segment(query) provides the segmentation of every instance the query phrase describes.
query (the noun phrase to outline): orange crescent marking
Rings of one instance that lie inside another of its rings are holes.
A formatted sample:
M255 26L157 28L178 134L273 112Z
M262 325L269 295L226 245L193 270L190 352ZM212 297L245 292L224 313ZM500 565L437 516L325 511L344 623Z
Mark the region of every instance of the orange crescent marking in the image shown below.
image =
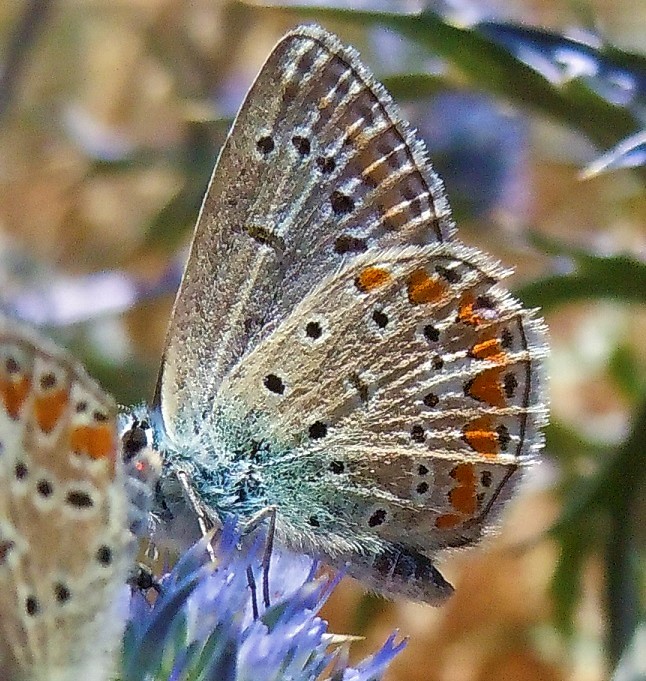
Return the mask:
M450 491L449 498L451 505L458 511L471 517L476 510L477 506L476 493L475 484L473 485L461 485Z
M435 526L439 529L450 529L462 523L462 518L456 514L442 514L436 518L435 522Z
M494 458L499 454L499 438L498 434L494 429L492 416L483 416L472 421L464 427L463 435L466 442L477 452L486 456Z
M414 271L410 276L408 282L408 293L409 301L413 304L431 303L441 298L446 289L444 284L438 279L430 277L422 267Z
M496 337L476 344L470 349L469 354L472 357L479 360L484 360L486 359L500 363L504 361L506 355L502 349L499 341Z
M12 420L18 420L21 409L29 392L31 385L31 381L25 375L15 380L0 379L0 395L6 411Z
M501 377L504 367L492 367L483 371L474 378L468 385L466 392L470 397L495 407L503 407L507 404L502 384Z
M96 460L103 459L107 459L113 467L117 457L116 434L114 425L105 425L96 426L79 426L72 431L70 437L70 447L77 455L86 456Z
M451 505L458 513L448 513L438 516L435 522L436 527L440 529L449 529L463 523L465 519L473 517L477 509L477 481L474 464L469 463L462 463L457 465L451 470L449 474L457 483L455 487L449 491L448 498Z
M68 403L69 397L69 392L65 389L43 395L37 395L34 404L34 411L37 424L40 429L46 434L52 431L61 417Z
M483 322L483 318L478 313L474 311L475 300L471 294L467 294L461 298L458 308L458 321L471 326L477 327Z
M368 292L378 288L384 285L390 281L391 277L390 273L386 269L375 267L368 267L359 274L355 281L356 286L363 292Z

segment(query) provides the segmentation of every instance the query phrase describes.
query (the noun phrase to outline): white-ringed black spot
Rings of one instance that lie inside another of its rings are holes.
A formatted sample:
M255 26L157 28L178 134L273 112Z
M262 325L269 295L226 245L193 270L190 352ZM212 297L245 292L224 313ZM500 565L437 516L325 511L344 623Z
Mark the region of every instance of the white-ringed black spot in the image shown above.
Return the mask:
M317 517L318 516L313 515L308 518L308 523L313 527L320 527L320 522Z
M504 424L500 424L496 429L498 440L499 445L502 451L507 451L511 438L508 428Z
M306 156L310 154L311 148L310 140L303 136L296 135L292 137L292 143L295 148L301 156Z
M15 542L11 540L0 541L0 566L4 565L10 552L12 551L15 546Z
M264 385L269 391L274 393L280 395L284 394L285 389L285 385L281 378L274 374L268 374L263 380Z
M427 482L423 481L416 486L416 490L418 494L422 495L428 492L429 486Z
M344 473L345 469L345 465L343 461L335 460L330 462L329 469L332 473L336 474L340 474Z
M103 545L98 548L96 554L96 558L99 563L104 566L108 566L112 563L113 557L113 553L111 548L107 545Z
M386 518L386 511L383 509L376 509L373 513L368 520L368 525L371 527L375 527L380 525L384 523Z
M89 493L79 490L72 490L66 496L66 502L70 505L80 509L86 509L94 506L94 501Z
M16 479L20 480L24 480L28 475L29 471L27 465L23 462L17 462L14 468L14 472Z
M439 330L434 326L430 324L426 324L423 328L423 334L427 341L432 342L436 342L439 340L440 334Z
M384 329L388 325L389 321L388 316L381 310L375 310L372 314L372 318L374 322L379 328Z
M307 323L305 328L305 332L308 338L315 339L313 340L320 338L323 332L322 328L320 323L315 321L311 321Z
M418 475L423 476L427 475L430 472L428 467L427 466L423 464L419 464L417 469Z
M87 411L88 407L89 406L87 401L83 400L82 400L77 403L75 407L75 411L78 413L83 413Z
M336 164L333 158L320 156L316 160L317 166L323 174L328 174L334 171L336 167Z
M481 474L481 482L482 486L486 488L490 487L493 481L492 475L491 471L487 470L483 470Z
M260 153L266 156L274 150L275 146L273 139L269 136L263 136L258 139L256 143L257 148Z
M40 604L38 600L35 596L28 596L25 601L25 607L26 611L29 616L33 616L37 615L40 611Z
M429 392L424 396L423 400L424 406L431 408L436 407L439 402L439 398L435 393Z
M70 599L71 595L70 589L66 585L61 583L57 583L54 587L54 592L56 600L60 603L65 603Z
M106 422L108 419L108 415L103 412L97 410L93 412L92 416L95 422Z
M310 438L315 439L319 439L324 438L327 434L327 425L321 421L317 421L310 425L308 431Z
M333 212L337 215L342 215L350 213L354 208L354 202L352 198L335 189L331 194L330 201Z
M518 386L518 381L514 373L507 373L504 377L503 382L503 386L505 393L506 397L511 399L513 397Z
M342 255L349 252L356 253L366 252L367 248L367 243L365 239L352 236L352 235L343 234L335 239L334 250L337 254Z
M42 390L49 390L55 387L57 380L55 374L51 372L47 372L40 377L39 383Z
M38 493L42 496L46 498L52 495L53 491L53 487L50 481L46 479L42 479L37 482L36 488Z
M411 438L414 442L419 443L423 443L425 440L426 434L425 436L425 431L422 425L417 424L412 427L411 432Z
M460 273L454 268L448 268L441 265L436 265L435 270L440 276L448 282L452 284L458 283L460 281L461 277Z
M442 369L444 365L444 361L442 357L440 355L436 355L432 358L431 362L433 369L438 371Z
M5 368L8 374L15 374L19 373L21 368L19 362L13 357L11 356L6 359L5 364Z

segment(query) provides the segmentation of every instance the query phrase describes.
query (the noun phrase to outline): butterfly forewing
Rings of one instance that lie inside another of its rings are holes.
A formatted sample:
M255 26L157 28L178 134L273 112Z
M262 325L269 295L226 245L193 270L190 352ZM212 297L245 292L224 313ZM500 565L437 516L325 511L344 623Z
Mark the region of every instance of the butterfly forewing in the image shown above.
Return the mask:
M24 329L0 317L0 666L7 681L34 679L107 679L124 619L114 612L119 587L124 585L136 545L128 527L128 504L123 469L118 454L115 403L66 354Z
M398 245L443 242L453 229L441 183L426 159L426 151L401 118L390 97L362 64L355 52L318 27L305 27L288 34L275 48L250 91L218 160L200 215L189 260L171 321L157 394L167 431L173 437L189 437L226 372L284 319L294 307L326 274L362 253Z

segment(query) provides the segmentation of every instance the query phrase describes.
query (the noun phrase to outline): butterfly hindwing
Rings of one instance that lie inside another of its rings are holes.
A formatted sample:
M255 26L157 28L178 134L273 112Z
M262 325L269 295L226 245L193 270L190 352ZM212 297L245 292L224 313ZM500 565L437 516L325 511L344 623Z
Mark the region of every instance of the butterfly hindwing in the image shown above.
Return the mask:
M496 263L463 245L453 243L385 250L377 255L365 254L326 279L296 307L291 316L234 368L224 381L216 399L249 423L258 422L257 438L271 440L277 452L262 471L283 521L294 526L286 534L311 537L312 543L327 542L328 553L378 550L379 541L398 542L405 526L408 545L423 553L470 543L480 537L514 489L522 467L534 458L540 446L539 429L545 418L541 365L545 352L544 327L498 284L504 273ZM318 511L309 514L314 498Z

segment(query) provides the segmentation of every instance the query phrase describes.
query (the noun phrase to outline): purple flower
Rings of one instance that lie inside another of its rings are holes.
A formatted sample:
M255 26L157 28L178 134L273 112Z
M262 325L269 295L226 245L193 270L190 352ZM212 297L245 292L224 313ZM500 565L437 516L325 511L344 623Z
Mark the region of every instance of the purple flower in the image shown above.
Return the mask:
M270 606L264 607L262 600L263 571L260 566L264 545L264 536L240 550L239 537L232 524L227 523L215 547L216 562L210 561L205 540L195 545L161 581L161 593L152 606L140 592L133 593L130 621L126 629L121 677L123 681L211 681L314 681L331 668L335 679L346 681L372 681L380 678L391 660L405 646L404 642L395 644L395 634L387 640L381 650L355 667L348 667L338 645L332 645L326 622L317 615L338 580L315 577L316 565L311 559L274 548L269 575ZM254 618L248 572L255 576L259 616Z

